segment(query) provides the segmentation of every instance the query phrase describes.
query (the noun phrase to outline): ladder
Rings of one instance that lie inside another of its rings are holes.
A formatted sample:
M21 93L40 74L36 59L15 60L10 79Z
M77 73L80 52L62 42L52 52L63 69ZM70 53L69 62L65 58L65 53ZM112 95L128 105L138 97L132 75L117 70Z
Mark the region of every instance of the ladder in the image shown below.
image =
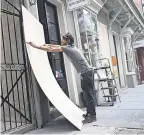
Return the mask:
M98 59L97 61L100 61L98 62L103 63L103 61L106 61L107 64L106 65L102 65L99 67L94 69L95 71L95 73L97 73L99 79L98 80L100 85L99 90L100 91L104 92L103 93L103 96L105 100L105 103L97 106L114 106L114 103L116 100L118 96L118 98L121 103L121 100L119 94L118 89L114 75L111 69L109 59L105 58L102 59ZM100 69L101 71L102 69L105 74L105 77L101 77L100 72L99 74ZM105 82L107 86L102 86L104 85L104 81Z

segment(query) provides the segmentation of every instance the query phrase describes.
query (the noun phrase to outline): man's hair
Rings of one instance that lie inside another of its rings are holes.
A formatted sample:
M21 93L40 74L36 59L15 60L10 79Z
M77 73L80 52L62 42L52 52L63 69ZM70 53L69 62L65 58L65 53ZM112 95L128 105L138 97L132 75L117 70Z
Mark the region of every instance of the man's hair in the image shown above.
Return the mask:
M63 37L64 40L67 40L69 45L73 45L74 44L74 40L73 36L69 33L66 33Z

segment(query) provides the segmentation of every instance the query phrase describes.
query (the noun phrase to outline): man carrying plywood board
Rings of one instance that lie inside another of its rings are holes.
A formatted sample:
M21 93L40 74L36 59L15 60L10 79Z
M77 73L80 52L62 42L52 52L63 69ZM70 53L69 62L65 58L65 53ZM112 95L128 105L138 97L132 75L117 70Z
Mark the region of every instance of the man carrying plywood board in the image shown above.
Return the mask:
M87 113L84 115L82 116L86 119L82 121L84 122L82 123L88 123L96 121L96 112L95 108L94 87L94 71L92 67L91 67L82 53L75 45L74 47L74 39L70 33L68 33L64 35L62 41L62 46L58 45L47 44L43 45L35 45L34 43L30 42L28 44L35 48L43 50L49 52L64 52L70 60L76 69L78 73L81 73L81 86L86 95L86 103Z

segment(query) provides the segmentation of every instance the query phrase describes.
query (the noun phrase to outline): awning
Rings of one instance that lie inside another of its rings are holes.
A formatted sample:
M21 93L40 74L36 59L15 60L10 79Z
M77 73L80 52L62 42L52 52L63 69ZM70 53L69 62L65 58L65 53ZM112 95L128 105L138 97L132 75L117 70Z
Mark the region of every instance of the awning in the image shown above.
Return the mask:
M121 25L122 30L127 27L131 28L134 31L133 38L134 36L133 40L135 45L137 44L139 46L143 46L143 44L142 42L144 38L144 20L138 10L136 10L136 8L132 1L128 0L105 0L105 3L102 9L105 11L107 11L109 15L110 23L109 25L111 26L114 21ZM104 0L103 1L104 3Z
M120 24L122 28L129 27L134 31L140 26L140 24L138 20L129 7L125 1L126 0L107 0L104 5L103 8L103 9L108 11L109 15L110 22L111 24L115 21Z

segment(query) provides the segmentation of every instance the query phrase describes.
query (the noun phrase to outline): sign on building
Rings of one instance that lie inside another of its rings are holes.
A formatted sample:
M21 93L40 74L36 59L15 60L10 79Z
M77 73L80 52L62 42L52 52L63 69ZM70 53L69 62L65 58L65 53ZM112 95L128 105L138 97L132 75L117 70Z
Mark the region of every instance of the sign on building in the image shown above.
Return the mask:
M67 7L69 11L71 11L77 9L81 7L89 4L90 2L90 0L67 0Z

